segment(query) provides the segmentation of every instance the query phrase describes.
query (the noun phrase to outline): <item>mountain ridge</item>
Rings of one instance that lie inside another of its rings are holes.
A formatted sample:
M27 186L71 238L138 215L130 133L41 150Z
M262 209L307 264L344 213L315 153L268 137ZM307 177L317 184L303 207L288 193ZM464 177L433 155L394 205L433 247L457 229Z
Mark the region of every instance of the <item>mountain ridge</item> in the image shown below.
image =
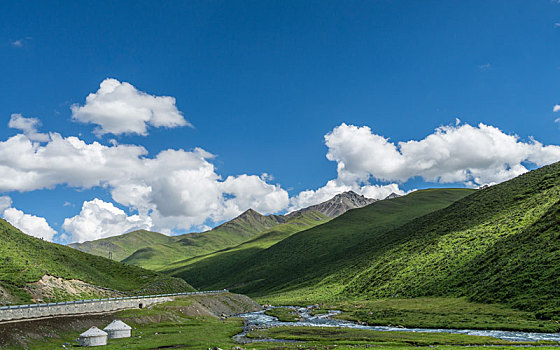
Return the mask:
M301 209L286 214L287 218L306 211L318 211L332 218L339 216L349 210L366 206L378 200L367 198L352 191L347 191L336 195L327 201L326 201Z
M173 262L207 254L240 244L275 226L283 224L305 213L320 212L330 218L337 216L349 210L373 203L375 200L366 198L352 191L348 191L337 195L327 201L284 215L263 215L250 208L231 220L221 224L208 231L197 233L189 233L176 236L167 236L156 232L141 230L130 232L122 235L81 243L71 243L70 247L90 253L107 257L111 250L113 259L136 265L158 270ZM307 221L301 229L315 225ZM321 217L317 220L322 222L325 218Z

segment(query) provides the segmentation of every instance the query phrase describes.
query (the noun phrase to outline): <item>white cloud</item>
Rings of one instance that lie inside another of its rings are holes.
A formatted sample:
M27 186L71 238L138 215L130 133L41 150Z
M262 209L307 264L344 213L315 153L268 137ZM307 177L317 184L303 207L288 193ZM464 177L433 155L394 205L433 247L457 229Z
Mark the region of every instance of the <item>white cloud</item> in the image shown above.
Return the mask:
M18 39L20 40L16 40L11 42L12 46L19 48L23 47L23 39Z
M98 125L94 131L97 136L108 134L134 134L147 135L148 124L154 127L165 127L169 128L183 126L192 125L184 119L182 114L175 105L175 98L168 96L154 96L138 90L131 84L108 78L102 82L97 92L89 94L86 98L86 103L82 106L75 104L71 106L73 120L85 123L92 123Z
M385 185L371 185L369 184L361 185L355 182L348 184L344 184L338 179L327 181L326 185L316 190L306 190L291 198L290 203L289 212L321 203L330 199L338 194L349 191L353 191L366 197L380 200L385 198L392 193L403 195L407 193L398 187L400 186L394 183Z
M10 197L8 196L0 196L0 212L2 212L3 214L4 211L12 206L12 201Z
M553 108L553 112L560 112L560 105L556 104Z
M113 236L140 229L150 230L152 226L152 222L150 217L135 215L128 216L124 211L111 204L96 198L91 201L87 201L83 203L80 213L72 218L66 218L62 226L65 231L71 234L72 241L81 242Z
M304 191L290 199L286 191L278 185L269 183L273 177L266 174L260 176L244 174L222 178L211 161L215 156L200 148L190 151L169 149L150 157L145 148L135 145L122 145L115 142L105 145L98 142L87 143L76 137L63 137L56 133L50 133L48 141L43 143L32 140L37 123L24 118L21 128L26 133L16 135L0 143L0 192L37 190L62 185L84 189L101 186L108 189L114 202L124 206L137 214L131 216L112 204L96 200L86 202L78 215L65 221L64 228L76 240L89 240L122 233L130 229L140 227L168 233L178 230L200 229L233 218L250 207L264 214L276 213L289 208L294 210L327 200L339 193L351 190L371 198L383 199L391 193L404 194L398 184L418 175L427 181L444 183L461 182L469 186L501 182L527 171L523 164L527 162L540 166L560 160L560 147L543 145L534 139L523 143L516 135L508 135L494 127L481 124L476 127L465 124L441 127L422 140L395 143L384 137L373 133L369 127L342 124L324 137L328 148L327 158L337 163L338 176L319 189ZM371 185L371 179L377 180L384 185Z
M497 128L481 124L476 127L461 123L457 118L455 125L441 127L422 140L395 143L380 135L374 134L368 126L360 127L343 123L325 136L325 141L328 148L327 159L337 163L337 178L329 181L325 186L315 190L306 190L291 198L289 210L295 210L325 201L340 193L352 190L369 198L382 199L393 193L401 195L406 194L397 183L372 185L368 182L373 179L383 182L395 182L402 183L414 177L422 177L426 182L447 183L461 182L470 187L478 187L485 184L494 184L510 179L528 171L522 163L526 162L541 166L560 160L560 147L555 145L547 146L533 139L528 142L522 142L516 135L507 135Z
M140 216L151 218L155 229L167 232L177 229L190 229L205 224L216 223L233 218L250 207L265 214L281 211L288 206L289 200L287 192L277 185L268 184L265 177L250 175L231 176L223 180L210 161L214 156L201 148L192 151L176 150L164 150L152 158L147 156L147 151L141 146L116 144L108 146L95 142L89 144L75 137L65 137L51 132L50 141L45 144L33 142L25 134L18 134L0 143L0 171L4 176L0 177L0 192L17 191L30 191L64 185L84 189L101 186L109 189L115 202L137 211ZM78 237L85 237L85 225L84 229L72 228L73 232L81 232ZM105 235L106 231L100 230L95 235Z
M398 184L393 183L386 185L366 185L361 187L357 192L363 195L368 198L380 199L384 199L391 194L404 195L408 193L400 189Z
M8 124L9 127L20 130L31 140L33 141L48 142L50 138L48 134L38 132L37 129L41 124L40 120L36 118L28 118L24 117L20 114L12 114Z
M0 210L4 219L23 232L29 235L47 240L52 241L54 236L57 232L51 228L45 218L27 214L22 211L15 208L11 207L12 203L11 198L7 196L2 196L0 199Z
M396 144L381 136L373 133L368 126L359 127L351 125L342 124L324 137L329 150L327 156L329 160L337 162L338 180L344 184L360 183L372 178L383 181L393 181L404 182L411 178L418 176L429 182L447 183L462 182L469 185L480 185L505 181L528 171L522 163L527 162L542 166L560 160L560 147L555 145L546 146L533 139L528 142L523 142L515 135L507 135L497 128L483 124L473 127L467 124L441 127L420 141L413 140Z
M447 183L460 182L477 185L500 182L510 179L527 171L522 163L527 162L540 166L560 160L560 146L546 146L533 139L529 142L523 142L515 135L507 135L497 128L479 123L478 128L467 124L439 127L434 133L419 141L400 142L396 144L381 136L372 133L370 128L366 126L360 127L342 124L324 137L329 148L327 159L337 162L338 178L344 184L366 181L371 177L379 180L404 182L413 177L419 176L429 182Z
M57 185L65 184L73 187L88 188L105 184L110 180L127 176L143 164L140 158L148 152L142 147L138 146L120 145L111 147L95 142L88 144L75 137L64 138L58 134L51 133L51 140L44 145L33 142L29 137L23 134L18 134L0 143L0 171L3 175L0 179L0 191L28 191L46 188L52 188Z

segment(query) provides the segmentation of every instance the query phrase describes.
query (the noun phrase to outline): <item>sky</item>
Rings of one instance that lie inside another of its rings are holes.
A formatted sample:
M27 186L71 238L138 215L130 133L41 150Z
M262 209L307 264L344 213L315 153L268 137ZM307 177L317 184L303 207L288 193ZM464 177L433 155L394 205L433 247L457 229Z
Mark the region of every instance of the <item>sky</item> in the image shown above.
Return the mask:
M439 187L475 187L498 183L560 159L560 2L554 0L434 1L267 1L74 1L0 1L0 207L0 215L25 233L63 244L117 235L139 228L172 234L206 230L251 208L264 214L283 213L323 201L349 189L379 200L393 192L403 194L416 189Z

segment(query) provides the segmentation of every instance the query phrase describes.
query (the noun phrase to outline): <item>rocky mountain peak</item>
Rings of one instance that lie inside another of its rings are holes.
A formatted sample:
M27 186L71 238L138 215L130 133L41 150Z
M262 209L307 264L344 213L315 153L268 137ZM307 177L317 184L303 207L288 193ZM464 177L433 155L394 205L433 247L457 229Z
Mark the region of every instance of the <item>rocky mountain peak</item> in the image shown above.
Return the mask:
M402 195L399 195L393 192L394 193L392 193L383 199L391 199L400 197Z
M316 205L311 206L291 213L287 215L289 217L305 211L313 210L318 211L332 218L340 215L351 209L358 208L368 205L376 201L375 199L367 198L352 191L348 191L336 195L331 199Z

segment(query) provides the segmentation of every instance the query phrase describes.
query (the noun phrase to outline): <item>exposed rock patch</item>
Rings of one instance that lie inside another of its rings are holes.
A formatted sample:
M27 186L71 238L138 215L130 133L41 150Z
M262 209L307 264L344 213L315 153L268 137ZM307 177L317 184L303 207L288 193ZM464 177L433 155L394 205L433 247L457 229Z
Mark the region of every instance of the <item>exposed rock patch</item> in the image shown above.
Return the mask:
M17 299L12 296L7 290L0 286L0 305L4 305L13 304L17 302Z
M75 279L68 280L48 275L44 275L39 281L27 284L25 290L31 295L34 302L38 302L71 299L80 299L99 298L124 296L123 293L113 290L103 288Z
M351 209L363 207L376 201L376 199L367 198L352 191L349 191L342 193L335 196L329 200L288 214L285 216L291 217L303 212L310 211L318 211L332 218L339 216Z

